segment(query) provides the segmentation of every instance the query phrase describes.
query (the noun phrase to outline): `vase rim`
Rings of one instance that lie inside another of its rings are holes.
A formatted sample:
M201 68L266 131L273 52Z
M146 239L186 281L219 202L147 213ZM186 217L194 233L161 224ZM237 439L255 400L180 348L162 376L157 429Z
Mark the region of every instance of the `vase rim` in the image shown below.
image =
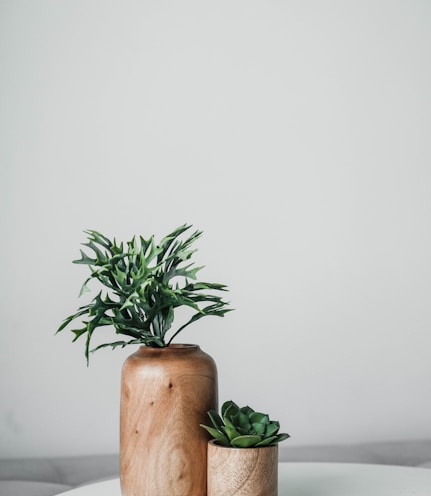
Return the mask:
M200 349L199 345L195 344L183 343L173 343L168 346L164 347L151 347L146 345L142 345L140 346L140 350L151 351L164 352L173 351L171 350L180 351L187 351L196 350Z

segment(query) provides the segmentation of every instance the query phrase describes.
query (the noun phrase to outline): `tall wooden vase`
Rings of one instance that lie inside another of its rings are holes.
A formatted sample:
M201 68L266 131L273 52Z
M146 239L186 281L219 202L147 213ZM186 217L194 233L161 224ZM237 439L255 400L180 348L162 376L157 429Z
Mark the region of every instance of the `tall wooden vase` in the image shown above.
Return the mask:
M163 348L153 348L142 346L124 362L122 374L120 419L120 473L122 496L206 496L207 458L208 434L199 425L207 422L206 412L211 409L217 409L217 372L214 360L196 345L178 344Z

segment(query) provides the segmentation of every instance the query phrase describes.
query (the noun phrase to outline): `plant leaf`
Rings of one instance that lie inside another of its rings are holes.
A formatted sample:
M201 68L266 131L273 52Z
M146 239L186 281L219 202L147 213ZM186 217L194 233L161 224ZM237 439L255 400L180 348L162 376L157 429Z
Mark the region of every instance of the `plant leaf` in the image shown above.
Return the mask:
M88 304L63 321L57 332L66 328L72 321L87 317L87 321L81 321L82 327L73 329L74 341L82 335L86 335L85 355L88 361L90 344L93 332L102 326L113 325L116 333L132 337L132 341L119 341L105 344L113 348L138 341L143 344L154 347L163 347L169 345L174 337L188 326L206 316L214 316L223 317L225 313L232 310L216 292L227 291L224 284L194 281L201 267L197 267L190 261L196 250L192 245L201 235L202 231L195 231L187 235L190 225L184 224L173 231L157 245L153 236L147 239L141 236L133 236L131 240L125 243L110 239L96 230L86 230L87 240L83 245L87 250L80 249L80 258L73 262L89 266L90 273L81 288L80 297L89 291L88 283L93 280L101 285L106 294L102 296L102 291ZM186 307L192 310L192 315L174 331L169 341L166 336L173 326L175 311L179 307Z
M231 440L231 444L233 447L244 448L250 447L254 446L261 441L261 437L260 436L252 435L244 435Z
M278 431L280 427L279 422L273 421L266 426L265 435L265 436L269 437L277 434Z
M277 443L277 436L273 436L266 438L256 444L256 447L260 447L272 445Z
M268 415L263 413L257 412L252 412L249 416L249 421L252 423L262 423L266 425L269 424L270 420Z
M226 435L229 439L231 441L236 438L242 435L241 434L241 433L236 430L235 427L226 424L223 428L223 430L226 434Z
M251 424L252 431L254 431L253 433L257 434L258 435L264 435L265 433L265 424L257 422Z
M277 435L277 443L278 443L291 437L290 436L290 435L286 433L282 433Z
M230 400L223 403L221 410L222 417L225 418L228 416L232 416L239 412L239 408L237 404Z
M212 423L217 430L221 431L221 430L224 425L223 421L219 414L215 410L211 410L207 412L207 413Z
M220 442L225 446L229 446L230 444L229 440L224 434L220 432L217 429L201 424L199 425L206 430L213 438Z

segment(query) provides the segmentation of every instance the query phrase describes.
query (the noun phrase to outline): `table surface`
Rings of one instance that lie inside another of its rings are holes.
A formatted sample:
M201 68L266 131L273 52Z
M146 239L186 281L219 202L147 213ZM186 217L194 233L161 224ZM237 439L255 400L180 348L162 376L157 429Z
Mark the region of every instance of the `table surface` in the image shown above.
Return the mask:
M431 469L395 466L342 463L293 463L287 462L279 464L279 487L278 496L431 496ZM60 494L66 496L121 496L119 479L114 479L84 486Z

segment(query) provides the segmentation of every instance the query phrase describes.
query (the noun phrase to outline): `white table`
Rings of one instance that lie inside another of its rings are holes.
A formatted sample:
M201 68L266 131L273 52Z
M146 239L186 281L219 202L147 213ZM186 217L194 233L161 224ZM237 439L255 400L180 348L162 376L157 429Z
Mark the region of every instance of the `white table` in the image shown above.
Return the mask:
M279 496L431 496L431 469L393 466L343 463L289 463L279 463ZM85 486L61 493L65 496L121 496L119 479L115 479Z

